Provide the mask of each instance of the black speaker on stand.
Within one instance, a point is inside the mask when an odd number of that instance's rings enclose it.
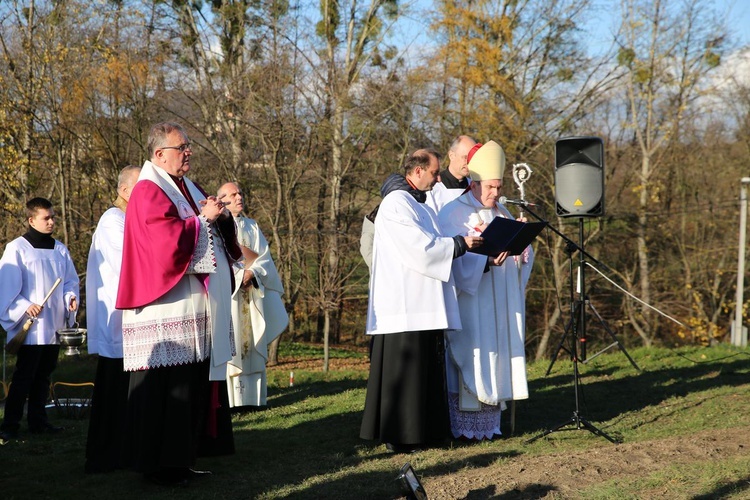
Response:
[[[553,356],[546,374],[550,373],[555,361],[561,350],[567,351],[573,363],[575,407],[571,418],[551,427],[527,442],[532,442],[555,431],[585,429],[614,443],[619,441],[598,428],[582,416],[580,406],[580,373],[577,364],[586,362],[587,322],[587,309],[591,309],[601,325],[614,342],[594,355],[591,359],[616,346],[622,350],[635,368],[640,370],[587,297],[585,280],[586,256],[592,259],[584,250],[584,217],[602,217],[604,213],[604,152],[603,141],[597,137],[572,137],[558,140],[555,147],[555,184],[556,212],[559,217],[579,217],[579,240],[578,244],[559,233],[567,241],[566,248],[570,265],[570,292],[571,318]],[[578,287],[574,286],[575,272],[572,254],[579,251],[578,268]]]
[[[555,146],[555,192],[556,212],[559,217],[602,217],[604,213],[604,147],[602,139],[595,137],[571,137],[558,140]]]

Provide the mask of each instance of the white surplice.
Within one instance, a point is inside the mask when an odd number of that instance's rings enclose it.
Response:
[[[227,381],[230,407],[251,406],[264,406],[267,402],[266,364],[268,357],[268,345],[281,334],[288,325],[289,319],[282,298],[284,292],[283,286],[266,240],[256,221],[246,217],[234,217],[239,244],[258,254],[254,262],[246,267],[235,263],[235,288],[231,305],[236,351],[228,368]],[[258,286],[240,287],[245,269],[252,270]]]
[[[525,332],[525,288],[533,263],[533,252],[530,246],[523,256],[509,256],[501,266],[490,266],[488,272],[484,272],[488,258],[483,255],[469,252],[454,261],[453,274],[458,292],[458,301],[463,331],[446,333],[448,392],[459,393],[460,411],[479,411],[482,404],[496,406],[499,413],[502,402],[528,398],[524,348]],[[476,218],[483,208],[470,191],[443,207],[439,215],[441,229],[448,234],[467,234],[467,225],[473,213]],[[511,214],[498,203],[492,210],[492,215],[511,218]],[[492,437],[492,431],[487,435],[478,437]]]
[[[208,224],[199,217],[200,229],[190,269],[168,293],[142,308],[134,309],[125,309],[123,313],[124,365],[126,371],[140,370],[162,366],[171,366],[204,360],[210,356],[209,380],[224,380],[234,351],[231,317],[231,270],[218,229],[212,224]],[[169,174],[149,161],[145,161],[137,183],[150,182],[158,186],[177,208],[182,219],[197,216]],[[184,178],[185,185],[196,206],[206,197],[189,179]],[[195,275],[208,273],[207,288]]]
[[[444,237],[440,231],[435,213],[423,204],[417,202],[409,192],[400,190],[389,193],[381,203],[375,223],[372,271],[368,307],[367,334],[385,334],[414,331],[461,329],[455,290],[451,276],[451,268],[455,244],[452,237]]]
[[[28,317],[25,312],[33,304],[40,304],[58,277],[62,282],[52,294],[28,332],[24,345],[43,345],[58,344],[55,331],[66,327],[65,320],[71,298],[79,296],[79,280],[67,246],[56,240],[53,249],[34,248],[24,237],[19,237],[8,243],[0,260],[0,323],[7,333],[7,342],[20,332]]]
[[[432,189],[426,193],[426,199],[425,204],[431,208],[438,215],[440,211],[447,204],[463,194],[467,190],[464,188],[448,188],[441,182],[437,182]]]
[[[109,358],[123,358],[122,337],[122,311],[115,309],[122,258],[125,221],[125,212],[118,207],[110,207],[101,217],[94,232],[88,256],[86,280],[87,302],[86,300],[87,338],[88,350],[90,354],[97,354]]]

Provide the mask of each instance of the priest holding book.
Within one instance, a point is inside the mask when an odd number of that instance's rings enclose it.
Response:
[[[484,255],[470,251],[454,261],[452,271],[458,293],[459,310],[463,330],[446,332],[446,363],[448,398],[452,436],[479,440],[492,438],[500,433],[500,415],[507,401],[528,399],[528,391],[525,364],[525,289],[533,263],[533,249],[529,246],[517,257],[506,251],[495,255]],[[505,155],[501,147],[493,140],[483,144],[477,144],[468,154],[468,165],[471,179],[470,190],[446,205],[438,215],[441,231],[445,234],[479,235],[495,217],[513,218],[509,211],[498,201],[501,194],[505,164]]]

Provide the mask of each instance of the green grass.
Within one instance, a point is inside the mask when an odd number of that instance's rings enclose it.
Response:
[[[322,359],[324,354],[324,350],[322,346],[316,345],[297,343],[285,343],[280,343],[279,352],[280,359]],[[367,352],[360,349],[358,350],[331,347],[329,350],[329,358],[367,358]]]
[[[408,459],[423,478],[429,492],[443,481],[463,482],[471,473],[489,476],[522,463],[587,452],[612,453],[619,448],[585,430],[568,429],[527,444],[549,426],[569,420],[575,410],[571,362],[564,358],[557,359],[548,377],[549,360],[528,365],[531,399],[517,403],[515,434],[496,441],[471,444],[456,441],[408,456],[387,454],[384,447],[358,439],[367,375],[362,367],[324,373],[318,368],[295,368],[295,386],[288,387],[291,359],[321,359],[323,350],[314,346],[282,344],[280,367],[269,369],[269,409],[234,415],[236,455],[199,459],[198,467],[215,471],[211,478],[194,482],[188,489],[172,490],[145,484],[137,474],[127,471],[91,476],[83,474],[84,451],[88,421],[52,416],[53,421],[67,428],[60,436],[28,436],[0,447],[0,497],[5,499],[84,498],[267,498],[391,498],[399,496],[395,479],[399,467]],[[614,351],[581,365],[581,414],[603,431],[629,444],[645,445],[678,437],[688,438],[709,429],[750,429],[750,352],[723,345],[709,348],[651,349],[640,348],[628,351],[643,371],[633,368],[622,353]],[[639,473],[585,484],[573,498],[743,498],[749,494],[750,453],[730,457],[714,456],[708,461],[666,464]],[[513,494],[491,488],[468,490],[460,498],[569,498],[541,480],[537,486]],[[80,359],[62,358],[53,378],[75,383],[94,379],[95,358],[84,354]],[[337,357],[366,357],[366,353],[334,349]],[[430,498],[441,498],[439,491]]]

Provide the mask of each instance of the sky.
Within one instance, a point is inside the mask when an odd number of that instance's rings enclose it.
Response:
[[[611,42],[613,33],[619,25],[619,0],[594,0],[594,5],[585,30],[591,35],[587,37],[591,42],[588,47],[594,53],[600,48],[606,50]],[[708,0],[719,14],[725,19],[730,33],[737,43],[737,49],[744,47],[750,47],[750,0]],[[422,52],[420,48],[431,43],[424,37],[420,36],[420,32],[425,31],[427,22],[425,14],[429,15],[435,9],[433,0],[412,0],[417,12],[405,23],[398,28],[397,43],[409,47],[418,53]],[[417,29],[413,23],[417,23]]]
[[[714,72],[712,78],[713,84],[721,88],[736,81],[750,86],[750,0],[710,0],[706,3],[712,4],[716,14],[725,21],[731,43],[723,54],[721,66]],[[618,0],[594,0],[594,6],[592,16],[586,29],[590,34],[589,52],[596,54],[598,46],[602,51],[611,48],[612,35],[620,24]]]
[[[750,45],[750,0],[710,0],[706,3],[713,4],[715,11],[726,21],[729,32],[736,41],[739,47]],[[611,41],[612,35],[619,25],[619,8],[617,0],[594,0],[594,10],[588,28],[592,33],[592,45],[597,45],[597,40],[601,40],[603,45],[607,45]]]
[[[746,46],[750,45],[750,2],[747,0],[716,0],[714,4],[721,10],[728,13],[728,22],[730,31],[737,37],[741,45]]]

